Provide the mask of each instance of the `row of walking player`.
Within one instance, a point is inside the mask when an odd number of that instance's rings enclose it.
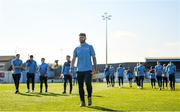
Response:
[[[137,63],[133,70],[129,67],[128,66],[127,70],[120,64],[116,71],[112,65],[106,67],[104,71],[104,72],[106,79],[108,88],[110,86],[114,87],[115,83],[115,72],[117,71],[118,80],[119,84],[120,87],[124,87],[123,86],[124,75],[126,74],[127,77],[129,82],[129,86],[132,87],[133,77],[139,89],[143,89],[143,84],[145,77],[145,76],[149,77],[151,81],[151,85],[154,90],[156,88],[155,84],[157,80],[159,90],[163,90],[161,89],[164,88],[164,83],[167,88],[168,88],[168,80],[169,82],[170,90],[175,90],[175,80],[176,66],[171,62],[170,61],[166,67],[166,64],[161,65],[160,62],[157,62],[157,64],[154,68],[152,65],[148,71],[147,71],[145,67],[142,63]]]
[[[13,72],[13,74],[12,74],[15,85],[16,90],[15,93],[19,93],[19,84],[21,76],[22,69],[23,70],[27,70],[27,90],[28,94],[30,91],[30,87],[29,86],[31,81],[32,83],[32,92],[34,92],[35,84],[35,75],[36,75],[38,71],[40,75],[39,77],[40,81],[40,93],[42,93],[43,85],[44,82],[45,86],[45,92],[49,91],[48,90],[48,82],[47,84],[48,76],[48,68],[49,68],[47,63],[45,63],[45,58],[41,58],[41,64],[38,68],[36,61],[33,59],[33,55],[30,55],[30,59],[26,61],[26,66],[25,68],[22,66],[23,64],[22,60],[20,58],[20,54],[16,54],[16,58],[11,61],[12,68]],[[70,56],[68,55],[67,54],[66,59],[67,60],[64,64],[63,68],[62,73],[64,77],[64,92],[62,93],[66,93],[66,86],[67,80],[69,80],[70,86],[70,95],[72,91],[72,77],[70,73]],[[72,73],[75,73],[75,71],[73,72],[74,69],[72,69]]]
[[[88,101],[87,105],[90,106],[92,105],[92,73],[95,74],[96,72],[96,59],[95,52],[93,46],[86,43],[86,34],[84,33],[80,33],[79,35],[79,39],[80,45],[79,45],[74,49],[73,54],[72,63],[70,60],[70,56],[66,56],[67,62],[64,63],[63,71],[64,81],[64,92],[62,93],[66,93],[66,84],[68,79],[70,83],[70,95],[72,91],[72,77],[71,75],[75,73],[73,69],[77,58],[77,70],[76,68],[78,86],[79,92],[80,101],[80,105],[81,107],[86,106],[85,99],[84,82],[86,85],[87,94]],[[48,64],[45,63],[45,59],[43,57],[41,60],[42,64],[40,66],[38,70],[37,67],[36,61],[33,60],[33,56],[31,55],[29,60],[26,63],[28,79],[27,78],[28,91],[29,93],[29,80],[31,79],[33,83],[32,92],[34,91],[34,77],[37,71],[39,71],[40,75],[40,93],[42,93],[42,84],[44,81],[45,85],[45,92],[49,91],[48,90],[47,80]],[[23,70],[22,64],[22,60],[19,59],[21,55],[17,54],[15,59],[12,60],[13,76],[16,88],[16,92],[14,93],[18,93],[19,91],[19,81],[21,76],[22,68]],[[92,62],[92,60],[94,65],[93,67]]]

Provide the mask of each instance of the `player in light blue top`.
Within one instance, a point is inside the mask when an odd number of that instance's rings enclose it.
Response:
[[[149,72],[151,83],[152,89],[155,89],[156,87],[156,80],[155,71],[153,67],[154,66],[151,66]]]
[[[12,60],[14,61],[12,61],[13,75],[12,73],[14,81],[16,89],[15,94],[19,93],[19,83],[21,76],[22,68],[23,70],[22,63],[23,63],[22,60],[18,59],[20,58],[20,54],[16,54],[16,58]]]
[[[135,79],[137,86],[137,88],[140,88],[140,85],[138,73],[138,68],[139,64],[138,62],[134,68],[134,73]]]
[[[27,92],[29,93],[30,92],[29,85],[31,81],[32,83],[32,92],[34,92],[34,88],[35,84],[34,79],[35,81],[35,75],[37,71],[37,64],[35,60],[33,59],[33,55],[30,55],[30,59],[26,61],[27,75]]]
[[[130,88],[132,88],[132,85],[133,73],[130,68],[131,67],[128,67],[127,72],[127,76],[129,83]]]
[[[69,93],[71,94],[72,92],[72,74],[70,72],[70,63],[71,65],[70,57],[68,54],[66,57],[66,62],[64,63],[62,72],[64,76],[64,89],[63,94],[66,94],[66,85],[67,81],[69,81],[70,89]]]
[[[155,72],[158,84],[159,88],[160,91],[162,88],[162,77],[163,67],[160,63],[160,62],[157,61],[157,65],[155,67]]]
[[[141,62],[137,68],[138,70],[139,84],[139,88],[142,89],[143,89],[143,83],[145,75],[145,67]]]
[[[124,71],[125,71],[125,70],[121,64],[120,64],[118,68],[117,67],[118,79],[119,83],[119,87],[123,87]]]
[[[165,85],[167,89],[168,85],[168,78],[167,73],[166,64],[163,64],[163,69],[162,78],[163,88],[164,90],[164,84],[167,84]]]
[[[40,93],[42,93],[43,83],[44,81],[45,85],[45,92],[49,91],[48,90],[48,82],[47,84],[48,76],[48,64],[45,63],[45,58],[41,58],[41,64],[39,68],[40,76]]]
[[[81,107],[86,105],[85,103],[84,94],[84,82],[86,82],[85,84],[86,84],[88,96],[88,106],[91,106],[92,104],[92,71],[94,75],[96,72],[96,59],[95,52],[93,46],[86,43],[86,34],[84,33],[80,33],[79,35],[79,39],[80,45],[77,47],[75,49],[73,53],[73,57],[72,61],[71,68],[74,67],[74,64],[76,60],[76,58],[78,59],[77,62],[77,77],[79,89],[80,101],[81,99],[80,105]],[[92,62],[91,59],[93,60],[94,66],[92,66]]]
[[[106,65],[106,69],[105,67],[104,72],[107,84],[107,87],[109,87],[110,82],[109,78],[110,74],[110,69],[109,65]]]
[[[175,79],[176,67],[172,62],[168,62],[170,63],[167,65],[167,72],[169,76],[170,85],[170,89],[171,91],[175,91]]]
[[[111,64],[110,67],[110,71],[109,69],[110,75],[110,82],[112,87],[116,86],[115,85],[115,70],[113,66]]]

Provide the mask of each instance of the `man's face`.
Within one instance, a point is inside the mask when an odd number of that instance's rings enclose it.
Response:
[[[66,60],[68,60],[69,62],[70,58],[69,55],[68,57],[67,55]]]
[[[33,57],[30,57],[30,60],[33,60]]]
[[[19,59],[20,57],[20,55],[17,55],[16,58]]]
[[[80,43],[85,43],[86,37],[84,36],[79,36],[79,39]]]
[[[43,64],[45,60],[43,59],[41,59],[41,61]]]

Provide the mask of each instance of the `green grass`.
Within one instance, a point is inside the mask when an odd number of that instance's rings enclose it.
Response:
[[[79,102],[78,87],[74,86],[72,95],[66,94],[68,95],[64,95],[62,94],[63,88],[63,84],[61,83],[49,83],[49,92],[47,93],[39,94],[39,84],[36,84],[35,92],[33,93],[25,93],[26,91],[26,85],[24,84],[20,84],[20,94],[14,94],[14,85],[12,84],[0,84],[0,111],[56,111],[109,111],[113,110],[126,111],[134,111],[132,110],[139,111],[180,111],[180,84],[176,84],[176,91],[170,91],[166,89],[162,90],[163,91],[156,90],[152,90],[150,86],[150,84],[145,84],[144,89],[145,90],[140,90],[136,88],[135,84],[134,83],[133,88],[129,88],[127,84],[126,83],[124,88],[120,88],[116,87],[112,88],[111,87],[107,88],[105,83],[94,83],[93,86],[93,105],[90,107],[79,107]],[[69,90],[69,88],[66,89]]]

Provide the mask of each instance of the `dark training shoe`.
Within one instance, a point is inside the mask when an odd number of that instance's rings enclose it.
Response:
[[[19,92],[20,91],[15,91],[15,94],[18,94]]]
[[[62,94],[66,94],[65,90],[63,93],[62,91]]]
[[[91,106],[92,104],[92,98],[90,96],[88,99],[88,106]]]
[[[86,106],[85,102],[83,101],[80,102],[80,107],[82,107]]]

